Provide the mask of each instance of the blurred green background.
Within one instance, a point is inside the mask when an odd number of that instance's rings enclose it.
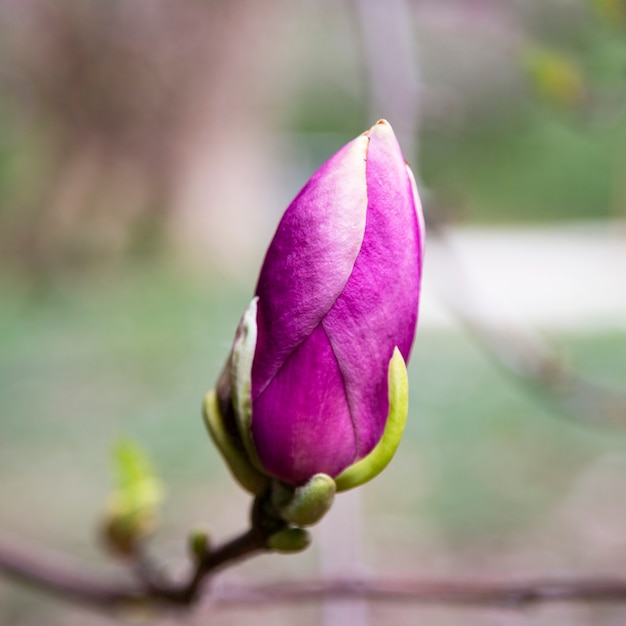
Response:
[[[623,251],[626,213],[626,5],[622,0],[570,1],[392,1],[382,15],[373,2],[204,1],[15,2],[0,0],[0,529],[16,537],[103,563],[96,535],[111,483],[111,447],[121,436],[132,436],[150,453],[168,492],[154,551],[176,567],[183,562],[185,533],[198,523],[210,523],[219,540],[245,525],[247,499],[231,480],[204,433],[199,405],[226,358],[238,318],[250,298],[264,250],[282,211],[316,166],[379,117],[388,117],[420,180],[429,217],[446,220],[456,234],[467,228],[510,234],[520,228],[571,228],[573,222],[616,234]],[[314,576],[329,572],[454,576],[624,573],[626,540],[626,436],[622,429],[581,424],[546,394],[522,384],[506,371],[461,326],[426,318],[417,338],[411,367],[411,411],[406,437],[390,469],[312,531],[317,540],[310,551],[297,557],[263,557],[223,576],[234,582]],[[624,390],[626,327],[621,323],[560,325],[550,322],[550,344],[581,373]],[[56,601],[0,580],[0,624],[108,624],[117,622]],[[334,623],[325,606],[215,612],[205,604],[183,623],[245,624],[250,623]],[[499,624],[497,615],[428,608],[369,606],[359,623]],[[623,608],[562,607],[524,615],[531,624],[618,623]],[[351,544],[346,562],[327,563],[336,541]],[[618,293],[626,293],[623,266],[605,268]]]

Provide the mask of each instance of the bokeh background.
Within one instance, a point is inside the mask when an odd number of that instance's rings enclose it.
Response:
[[[419,180],[432,234],[427,260],[421,322],[410,368],[412,399],[407,434],[390,469],[356,494],[346,494],[316,530],[314,547],[298,557],[264,556],[221,575],[217,585],[330,576],[447,577],[621,574],[626,569],[626,411],[607,411],[603,397],[574,389],[534,365],[538,354],[617,391],[626,389],[626,7],[624,0],[265,0],[88,0],[0,0],[0,528],[11,536],[107,567],[97,536],[111,483],[111,448],[120,437],[133,437],[149,453],[168,491],[161,524],[150,549],[175,570],[185,564],[185,534],[198,524],[209,524],[218,540],[244,528],[248,498],[232,481],[204,433],[199,406],[228,352],[235,326],[252,293],[265,247],[285,207],[315,168],[346,142],[382,117],[389,119]],[[146,616],[152,624],[309,624],[622,624],[624,607],[564,605],[526,613],[353,603],[223,610],[206,601],[189,616]],[[115,624],[137,616],[105,617],[57,601],[0,579],[0,625]]]

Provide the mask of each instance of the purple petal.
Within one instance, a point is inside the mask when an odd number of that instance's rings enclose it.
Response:
[[[356,434],[356,458],[362,458],[376,445],[383,432],[388,411],[387,380],[387,367],[396,344],[407,362],[416,327],[422,259],[421,232],[415,202],[419,202],[413,192],[411,179],[393,132],[387,123],[379,123],[371,129],[366,172],[368,192],[367,222],[363,243],[352,274],[343,292],[323,321],[323,326],[330,340],[346,385],[348,400]]]
[[[306,341],[302,343],[288,359],[267,388],[253,402],[252,433],[258,455],[268,473],[291,484],[304,484],[313,474],[322,472],[334,477],[354,459],[354,431],[346,398],[343,379],[331,346],[323,329],[319,325]]]
[[[256,291],[260,301],[257,316],[258,335],[252,371],[252,434],[258,455],[268,473],[292,484],[304,483],[318,471],[334,476],[370,452],[382,436],[388,412],[387,368],[395,345],[408,362],[417,319],[422,260],[423,220],[415,185],[390,126],[382,120],[369,131],[346,146],[318,170],[289,207],[278,228],[263,265]]]
[[[313,176],[288,208],[280,223],[266,256],[255,292],[259,297],[257,350],[252,373],[252,398],[256,398],[277,373],[285,360],[318,325],[342,291],[351,273],[363,239],[367,205],[367,191],[365,179],[365,162],[368,139],[363,135],[348,144],[324,164]]]

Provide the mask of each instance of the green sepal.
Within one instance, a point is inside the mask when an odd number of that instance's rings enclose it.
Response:
[[[383,435],[377,445],[367,456],[347,468],[335,478],[338,493],[363,484],[378,475],[389,463],[393,457],[398,447],[405,427],[408,411],[408,377],[405,362],[398,348],[396,347],[390,360],[388,368],[388,381],[389,411]]]
[[[306,530],[301,528],[286,528],[268,537],[267,547],[272,550],[284,553],[291,553],[303,551],[310,545],[311,541],[310,533]]]
[[[254,297],[244,312],[237,329],[230,358],[230,377],[233,409],[240,437],[250,461],[256,469],[262,471],[263,467],[259,459],[251,434],[252,407],[251,386],[252,367],[256,348],[257,336],[257,307],[258,297]]]
[[[191,532],[188,538],[188,545],[190,554],[196,563],[201,563],[208,553],[210,549],[210,540],[207,531],[200,529],[196,529]]]
[[[261,495],[268,489],[270,482],[268,477],[257,470],[252,464],[239,443],[228,431],[225,426],[215,391],[211,390],[205,396],[203,408],[204,421],[214,442],[227,464],[234,477],[244,489],[255,495]]]
[[[332,505],[336,491],[335,482],[331,477],[320,472],[311,477],[307,483],[294,489],[292,495],[285,503],[277,507],[281,517],[287,522],[301,527],[315,524],[325,515]],[[285,488],[279,484],[275,483],[280,490]]]

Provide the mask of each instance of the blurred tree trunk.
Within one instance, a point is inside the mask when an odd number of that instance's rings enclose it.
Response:
[[[199,169],[210,182],[200,203],[207,217],[219,209],[226,224],[228,194],[211,198],[210,188],[218,188],[225,172],[216,154],[229,144],[228,129],[249,127],[260,97],[255,94],[261,81],[258,75],[272,38],[271,13],[280,9],[280,3],[258,4],[248,0],[183,1],[171,3],[164,0],[88,2],[34,0],[28,3],[0,4],[0,79],[6,92],[0,103],[0,129],[7,138],[4,146],[10,174],[0,190],[0,247],[5,262],[16,263],[34,274],[45,275],[66,269],[81,270],[131,255],[152,253],[174,240],[180,242],[180,229],[170,227],[178,222],[179,202],[185,198],[181,185],[189,183],[189,170]],[[237,221],[250,227],[255,220],[239,211]],[[211,220],[203,219],[187,232],[194,232]],[[218,250],[225,237],[213,236]],[[256,208],[252,202],[247,210],[251,215]]]

